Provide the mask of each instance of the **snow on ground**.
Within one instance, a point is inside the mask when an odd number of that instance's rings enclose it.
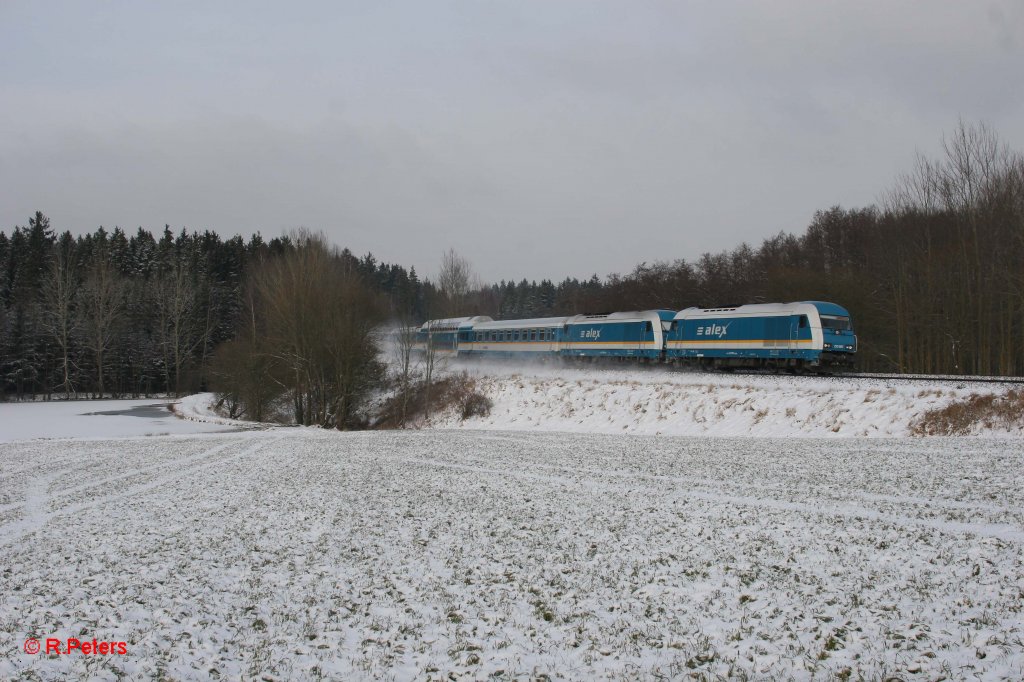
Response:
[[[245,427],[252,428],[254,423],[225,417],[219,414],[215,408],[216,400],[216,393],[199,393],[180,398],[173,404],[174,414],[181,418],[189,421],[210,424],[218,424],[226,426]]]
[[[620,366],[589,368],[555,365],[521,366],[509,363],[459,361],[448,364],[447,371],[465,371],[478,379],[478,388],[495,403],[489,416],[462,421],[460,415],[449,413],[433,419],[432,426],[446,428],[713,436],[861,437],[909,436],[911,423],[927,410],[941,407],[974,393],[1005,392],[1007,385],[974,384],[952,380],[928,382],[777,375],[753,375],[676,371],[660,367],[630,370]],[[1024,436],[1024,424],[1011,430],[979,430],[980,435]]]
[[[152,435],[187,434],[224,431],[224,426],[213,423],[193,423],[176,418],[167,407],[174,399],[148,399],[144,400],[85,400],[34,402],[0,402],[0,442],[40,438],[125,437]]]
[[[335,433],[293,428],[220,434],[89,441],[36,441],[0,444],[0,678],[316,679],[525,679],[529,677],[651,679],[697,676],[766,679],[855,679],[1024,678],[1024,443],[1003,439],[815,439],[715,438],[453,431]],[[127,640],[126,656],[30,656],[21,650],[29,635]]]

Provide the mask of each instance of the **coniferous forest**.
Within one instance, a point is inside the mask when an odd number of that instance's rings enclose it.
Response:
[[[987,126],[962,124],[943,140],[943,154],[937,159],[923,158],[883,196],[879,206],[857,209],[834,207],[817,212],[802,233],[770,236],[759,246],[740,245],[733,250],[688,261],[643,263],[627,274],[575,279],[491,283],[467,292],[419,279],[414,269],[341,250],[330,251],[332,265],[372,297],[373,320],[406,323],[455,314],[481,314],[503,319],[644,309],[815,299],[839,302],[851,311],[859,338],[859,369],[869,371],[1024,376],[1024,156],[1003,144]],[[38,212],[24,224],[0,233],[0,390],[4,397],[181,393],[210,388],[219,347],[245,333],[262,336],[254,307],[273,302],[267,293],[256,304],[251,287],[298,248],[295,235],[270,239],[221,236],[212,231],[103,229],[77,236]]]

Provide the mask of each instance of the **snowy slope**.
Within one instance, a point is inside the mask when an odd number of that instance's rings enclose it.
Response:
[[[659,368],[629,370],[615,367],[597,369],[538,365],[525,370],[513,364],[468,362],[451,364],[447,371],[466,371],[478,379],[478,388],[495,402],[490,416],[462,421],[458,414],[446,414],[432,420],[432,427],[449,428],[713,436],[838,437],[888,437],[908,435],[911,422],[925,412],[976,392],[1001,391],[1005,388],[951,381],[907,382],[893,380],[722,374],[673,371]],[[1024,427],[1008,430],[979,431],[980,435],[1023,436]]]

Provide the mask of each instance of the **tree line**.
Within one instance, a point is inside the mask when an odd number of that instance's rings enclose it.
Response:
[[[16,226],[9,235],[0,231],[0,395],[5,397],[50,396],[135,396],[165,393],[178,394],[208,389],[213,379],[215,350],[248,328],[244,323],[247,287],[254,274],[297,251],[300,245],[291,235],[264,241],[258,233],[247,241],[238,235],[225,240],[214,232],[164,231],[155,235],[141,228],[130,236],[117,227],[75,237],[68,230],[58,235],[45,215],[38,211],[25,226]],[[433,285],[419,280],[414,269],[377,261],[370,253],[360,259],[345,249],[335,256],[371,290],[380,295],[383,311],[401,310],[422,317],[428,300],[436,296]]]
[[[371,360],[375,340],[363,320],[410,326],[432,317],[483,314],[502,319],[646,309],[815,299],[839,302],[851,311],[860,342],[858,363],[865,370],[935,373],[1024,375],[1024,251],[1024,159],[984,125],[961,124],[943,140],[944,155],[937,159],[920,158],[912,171],[900,178],[876,207],[819,210],[802,235],[779,233],[755,248],[748,245],[689,261],[642,263],[626,275],[481,284],[457,252],[445,253],[436,283],[418,278],[416,270],[332,247],[320,236],[303,231],[265,241],[259,236],[222,238],[214,232],[98,230],[81,236],[55,232],[43,212],[0,236],[0,390],[3,396],[100,395],[131,396],[204,390],[230,376],[235,396],[260,412],[267,401],[287,396],[296,422],[346,426],[358,423],[358,404],[381,371]],[[351,351],[340,356],[333,346]]]

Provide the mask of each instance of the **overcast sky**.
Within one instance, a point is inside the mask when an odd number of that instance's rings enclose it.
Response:
[[[337,244],[433,275],[449,246],[463,253],[486,281],[629,272],[638,262],[692,258],[785,231],[802,232],[817,208],[871,205],[914,160],[915,152],[937,155],[941,136],[959,120],[986,121],[1013,147],[1024,150],[1024,2],[639,2],[276,2],[76,2],[0,0],[0,229],[8,232],[41,209],[58,230],[91,231],[97,227],[214,229],[223,235],[260,231],[266,238],[299,226],[321,229]]]

